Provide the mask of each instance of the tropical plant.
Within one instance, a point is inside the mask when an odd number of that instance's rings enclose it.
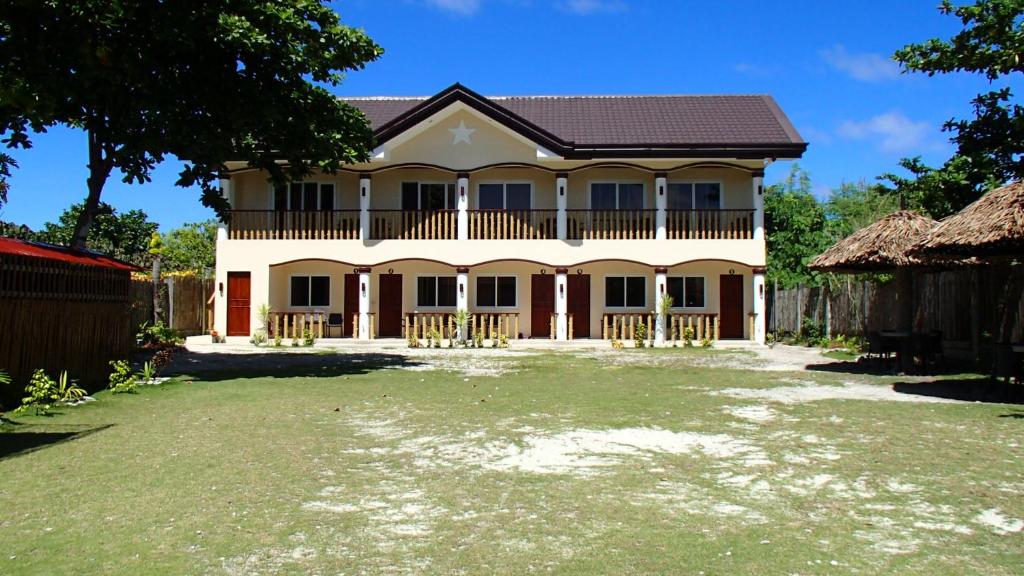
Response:
[[[303,345],[308,347],[314,345],[316,340],[314,333],[311,329],[307,328],[303,330]]]
[[[410,330],[407,333],[407,343],[409,348],[420,348],[421,344],[414,331]]]
[[[440,348],[442,343],[442,336],[439,330],[435,328],[431,331],[430,336],[430,340],[429,340],[432,344],[434,348]]]
[[[224,216],[228,206],[217,185],[225,158],[232,158],[269,172],[275,182],[300,179],[318,168],[331,174],[344,165],[367,160],[374,140],[366,117],[327,89],[340,84],[346,71],[360,69],[384,53],[363,31],[342,25],[337,12],[324,2],[304,0],[208,0],[204,2],[97,2],[90,0],[10,0],[0,12],[0,102],[0,133],[9,147],[30,148],[30,135],[60,124],[84,131],[88,152],[87,200],[75,226],[70,246],[82,250],[99,207],[101,194],[111,174],[122,174],[126,184],[148,182],[155,167],[170,155],[186,160],[175,183],[183,187],[199,186],[202,202]],[[195,88],[216,85],[216,90]]]
[[[508,336],[504,333],[500,333],[498,341],[498,348],[509,348],[509,343]]]
[[[635,348],[645,348],[648,332],[647,327],[641,319],[634,329],[634,344]]]
[[[709,336],[705,336],[701,341],[701,348],[712,348],[714,345],[714,340]]]
[[[687,327],[683,329],[683,346],[687,348],[693,347],[693,341],[695,336],[694,331],[692,327]]]
[[[258,347],[262,346],[267,342],[268,338],[267,334],[265,330],[260,328],[258,328],[253,331],[253,334],[250,339],[250,343]]]
[[[180,332],[167,326],[163,322],[159,321],[151,325],[149,322],[144,322],[140,327],[136,337],[137,342],[144,346],[151,346],[160,347],[175,346],[183,344],[185,340]]]
[[[112,368],[112,372],[109,377],[109,381],[108,388],[114,393],[134,393],[136,390],[136,379],[127,360],[117,360],[115,361],[110,361],[109,364]]]
[[[163,368],[170,362],[173,354],[173,349],[169,348],[165,348],[159,351],[152,357],[153,377],[158,377]]]
[[[138,380],[145,384],[148,384],[154,382],[156,375],[156,370],[151,360],[144,363],[142,368],[138,375]]]
[[[85,396],[86,392],[85,390],[69,379],[67,371],[62,371],[56,384],[55,394],[61,403],[72,403],[77,402]]]
[[[459,342],[460,341],[464,346],[467,340],[467,329],[471,316],[466,309],[458,309],[454,315],[454,319],[457,329]]]
[[[660,314],[664,316],[668,314],[671,308],[675,306],[674,298],[668,293],[663,293],[659,303],[659,308]]]
[[[282,345],[282,337],[280,333],[275,333],[273,343],[274,347],[281,347]]]
[[[59,401],[60,397],[57,394],[56,383],[41,369],[36,369],[32,375],[29,383],[24,390],[27,396],[22,399],[21,405],[15,412],[22,413],[27,411],[32,408],[36,415],[44,415],[48,414],[53,404]]]

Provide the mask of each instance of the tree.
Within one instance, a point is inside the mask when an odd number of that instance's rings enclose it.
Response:
[[[181,227],[170,231],[164,236],[162,258],[164,269],[170,271],[193,271],[201,274],[215,267],[216,238],[218,225],[214,219],[202,222],[185,224]]]
[[[822,276],[807,269],[809,262],[831,244],[833,235],[824,209],[811,192],[811,182],[808,173],[794,163],[787,178],[783,183],[769,186],[765,194],[765,219],[767,238],[767,277],[783,288],[789,288],[801,283],[815,285],[820,284]]]
[[[905,159],[900,163],[917,178],[905,179],[888,174],[882,177],[893,183],[898,191],[921,196],[926,210],[934,217],[939,218],[960,210],[994,185],[1010,180],[1024,178],[1024,107],[1014,102],[1009,85],[976,96],[972,103],[975,114],[972,120],[949,119],[942,130],[952,133],[951,141],[957,145],[957,154],[938,169],[926,167],[917,159]],[[957,16],[965,28],[947,41],[936,38],[907,46],[896,52],[894,58],[903,64],[907,71],[925,72],[930,76],[955,72],[981,73],[991,82],[1011,80],[1024,71],[1024,0],[978,0],[974,5],[955,7],[947,0],[939,6],[940,12]]]
[[[830,232],[834,239],[843,238],[893,212],[899,208],[898,200],[880,185],[861,181],[856,183],[842,183],[838,190],[834,190],[825,204],[826,216],[831,223]]]
[[[158,225],[154,222],[149,221],[146,212],[139,210],[132,210],[120,214],[112,207],[104,202],[99,204],[94,222],[89,232],[88,243],[94,250],[139,266],[146,266],[151,260],[148,253],[150,238],[157,231]],[[56,222],[47,222],[36,235],[37,240],[59,245],[69,245],[84,205],[80,203],[70,207],[63,212]]]
[[[84,249],[92,221],[100,214],[101,193],[113,169],[120,171],[126,183],[150,181],[151,170],[169,154],[186,161],[176,184],[184,187],[199,185],[203,204],[214,208],[223,219],[227,205],[215,185],[225,160],[233,159],[268,172],[274,182],[303,178],[316,168],[332,173],[345,164],[367,160],[373,134],[361,112],[337,99],[324,86],[338,86],[346,70],[359,70],[383,52],[364,32],[341,25],[338,14],[317,0],[210,0],[203,2],[56,0],[9,0],[0,5],[0,132],[7,147],[31,147],[30,132],[42,132],[55,124],[84,129],[88,144],[88,194],[71,236],[70,246]]]
[[[9,184],[7,180],[11,175],[10,168],[17,168],[18,166],[17,162],[10,156],[4,153],[0,153],[0,209],[7,201],[9,189]]]

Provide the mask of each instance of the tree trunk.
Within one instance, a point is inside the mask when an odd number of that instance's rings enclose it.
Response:
[[[109,159],[104,159],[102,146],[94,130],[88,130],[89,162],[88,166],[90,174],[87,180],[88,194],[84,207],[78,217],[70,246],[74,250],[86,250],[88,234],[99,208],[99,203],[102,190],[111,170]]]

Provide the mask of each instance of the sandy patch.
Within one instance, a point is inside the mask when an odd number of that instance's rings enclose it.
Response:
[[[938,403],[955,403],[960,401],[944,398],[904,394],[894,391],[891,387],[850,382],[837,386],[822,385],[811,382],[803,382],[797,385],[768,388],[729,388],[711,392],[715,395],[723,395],[735,398],[764,400],[788,404],[793,404],[825,400],[857,400]]]
[[[761,405],[753,405],[749,406],[726,406],[722,410],[735,417],[758,423],[768,422],[774,420],[777,416],[777,412],[769,407]]]
[[[1024,530],[1024,521],[1007,517],[997,508],[984,510],[973,519],[977,523],[989,527],[996,533],[1002,535],[1006,535],[1012,533],[1018,533]]]

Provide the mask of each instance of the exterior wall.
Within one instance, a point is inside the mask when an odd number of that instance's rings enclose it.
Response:
[[[270,268],[269,274],[269,297],[267,301],[274,311],[323,311],[328,313],[343,312],[343,298],[344,274],[352,272],[351,268],[340,264],[318,261],[300,261]],[[330,276],[330,301],[328,306],[292,307],[290,303],[290,278],[295,275],[312,276]],[[253,307],[257,307],[264,302],[252,302]]]
[[[536,147],[527,143],[477,113],[462,109],[445,118],[434,120],[432,125],[408,141],[398,145],[390,151],[389,161],[396,163],[416,162],[443,166],[457,170],[466,170],[492,164],[498,159],[505,162],[537,162]],[[474,131],[470,136],[471,145],[464,142],[453,144],[453,135],[450,129],[458,126],[461,122]]]

